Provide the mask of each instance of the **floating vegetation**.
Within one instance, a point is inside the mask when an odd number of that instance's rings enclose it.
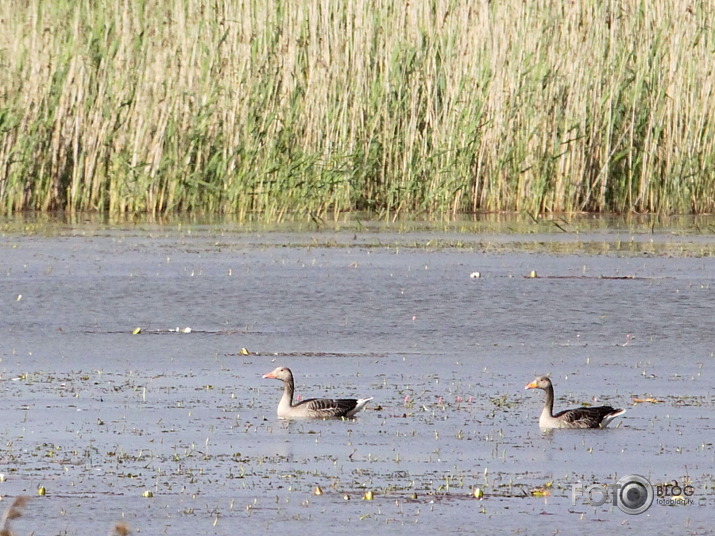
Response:
[[[541,486],[532,488],[529,492],[530,495],[536,497],[548,497],[552,495],[553,482],[548,482]]]
[[[634,405],[642,403],[649,403],[656,404],[661,403],[664,401],[651,397],[641,398],[637,398],[635,396],[632,400]]]

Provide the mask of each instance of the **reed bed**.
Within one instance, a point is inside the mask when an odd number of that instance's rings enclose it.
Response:
[[[701,213],[715,209],[715,9],[707,2],[662,1],[440,0],[397,2],[390,0],[264,2],[260,0],[31,0],[0,3],[0,212],[32,210],[100,211],[115,213],[197,211],[279,219],[300,212],[325,217],[360,209],[382,214],[435,214],[502,210],[538,213],[563,211]]]

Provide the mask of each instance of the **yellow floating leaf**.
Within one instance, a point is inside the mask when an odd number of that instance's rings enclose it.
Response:
[[[140,327],[136,327],[133,331],[132,333],[135,335],[140,334],[142,332],[142,328]]]

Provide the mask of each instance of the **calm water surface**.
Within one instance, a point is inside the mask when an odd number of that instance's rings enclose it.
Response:
[[[6,231],[0,238],[0,504],[4,511],[18,495],[34,496],[12,528],[18,533],[100,535],[122,520],[137,534],[252,534],[263,532],[380,534],[427,533],[446,529],[455,534],[550,534],[555,533],[710,534],[715,521],[715,236],[706,232],[635,233],[623,228],[552,233],[433,231],[396,232],[363,228],[299,232],[264,232],[212,226],[97,227],[77,225],[41,232]],[[654,505],[642,515],[628,515],[613,505],[589,506],[581,496],[572,501],[572,485],[613,484],[629,473],[642,475],[655,485],[674,481],[694,487],[691,506]],[[281,422],[274,416],[282,385],[260,377],[280,364],[293,368],[301,396],[374,396],[374,400],[356,421]],[[608,404],[629,409],[615,429],[542,433],[537,425],[544,394],[523,389],[537,373],[553,376],[559,409],[587,403]],[[485,493],[481,501],[471,495],[477,486]]]

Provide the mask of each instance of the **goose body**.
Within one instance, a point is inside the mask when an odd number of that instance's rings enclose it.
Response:
[[[605,428],[612,420],[626,412],[626,409],[615,409],[610,406],[584,407],[561,411],[555,415],[553,414],[554,396],[554,390],[550,378],[541,375],[525,386],[526,389],[543,389],[546,393],[546,400],[539,421],[539,426],[546,429],[557,428],[583,429],[588,428]]]
[[[264,375],[263,378],[276,379],[282,381],[284,385],[284,392],[277,409],[277,416],[282,419],[315,418],[319,419],[336,418],[350,418],[360,411],[373,398],[357,399],[321,399],[315,398],[302,401],[296,404],[293,403],[294,389],[294,382],[293,375],[290,369],[286,367],[279,367]]]

